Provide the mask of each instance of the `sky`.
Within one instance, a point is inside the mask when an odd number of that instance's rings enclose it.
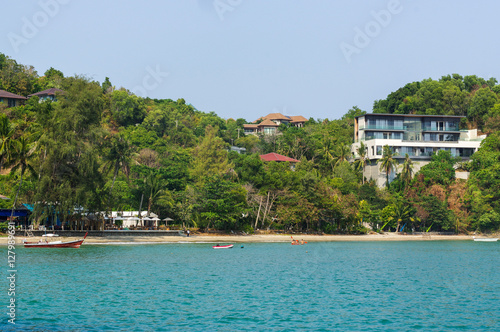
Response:
[[[0,51],[22,64],[34,66],[40,76],[51,67],[61,70],[65,76],[83,75],[102,83],[107,76],[116,88],[124,87],[143,97],[175,100],[182,98],[202,112],[213,112],[223,118],[244,118],[249,122],[273,112],[317,119],[340,119],[353,105],[371,113],[374,100],[385,99],[387,95],[408,83],[428,78],[436,79],[452,73],[500,79],[499,66],[500,45],[497,41],[499,1],[487,0],[475,3],[461,0],[373,0],[369,1],[349,0],[118,0],[26,0],[4,2],[0,24]]]

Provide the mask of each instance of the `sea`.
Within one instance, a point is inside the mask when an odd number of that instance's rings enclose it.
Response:
[[[214,250],[211,243],[197,243],[96,245],[84,244],[78,249],[16,248],[15,297],[8,296],[11,279],[3,278],[0,297],[2,302],[1,331],[413,331],[500,331],[500,243],[485,243],[470,241],[438,241],[378,242],[326,242],[292,246],[288,243],[239,243],[232,249]],[[9,300],[15,298],[15,325],[9,322]],[[3,274],[8,277],[7,247],[0,247],[4,261]]]

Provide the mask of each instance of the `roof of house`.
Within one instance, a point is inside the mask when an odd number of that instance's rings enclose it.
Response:
[[[58,92],[63,92],[63,90],[55,88],[51,88],[49,89],[35,93],[28,95],[28,97],[35,96],[51,95],[55,95],[57,91]]]
[[[245,128],[254,129],[258,128],[259,125],[257,124],[243,124],[244,129]]]
[[[24,100],[28,98],[18,95],[2,90],[0,90],[0,98],[20,99],[22,99]]]
[[[261,118],[264,118],[262,119],[277,120],[291,120],[291,118],[280,113],[271,113],[267,115]]]
[[[307,122],[308,120],[304,117],[300,115],[298,116],[290,116],[291,120],[292,118],[292,123],[301,122]]]
[[[267,153],[269,154],[261,155],[260,156],[261,160],[266,161],[288,162],[292,162],[294,163],[299,162],[301,161],[288,157],[275,153]]]
[[[265,119],[265,120],[261,122],[261,123],[257,125],[260,126],[269,126],[278,127],[278,125],[274,122],[269,119]]]

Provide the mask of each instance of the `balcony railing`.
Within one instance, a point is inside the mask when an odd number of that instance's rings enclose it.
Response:
[[[422,131],[433,131],[444,132],[448,132],[452,131],[456,132],[460,131],[458,127],[442,128],[438,128],[434,126],[429,126],[431,127],[422,127]]]
[[[360,126],[359,129],[362,130],[393,130],[402,131],[407,130],[403,127],[389,126],[381,126],[371,125],[367,125],[365,126]]]
[[[383,130],[404,131],[427,131],[448,132],[452,131],[456,132],[461,131],[458,127],[454,127],[444,128],[439,129],[439,128],[434,126],[426,127],[422,127],[421,129],[417,130],[409,129],[408,126],[399,127],[397,126],[384,126],[370,125],[367,125],[363,126],[359,126],[359,130]]]

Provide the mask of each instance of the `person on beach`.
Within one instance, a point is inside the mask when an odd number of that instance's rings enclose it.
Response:
[[[187,230],[186,233],[187,233],[187,237],[191,236],[190,235],[190,230]]]

